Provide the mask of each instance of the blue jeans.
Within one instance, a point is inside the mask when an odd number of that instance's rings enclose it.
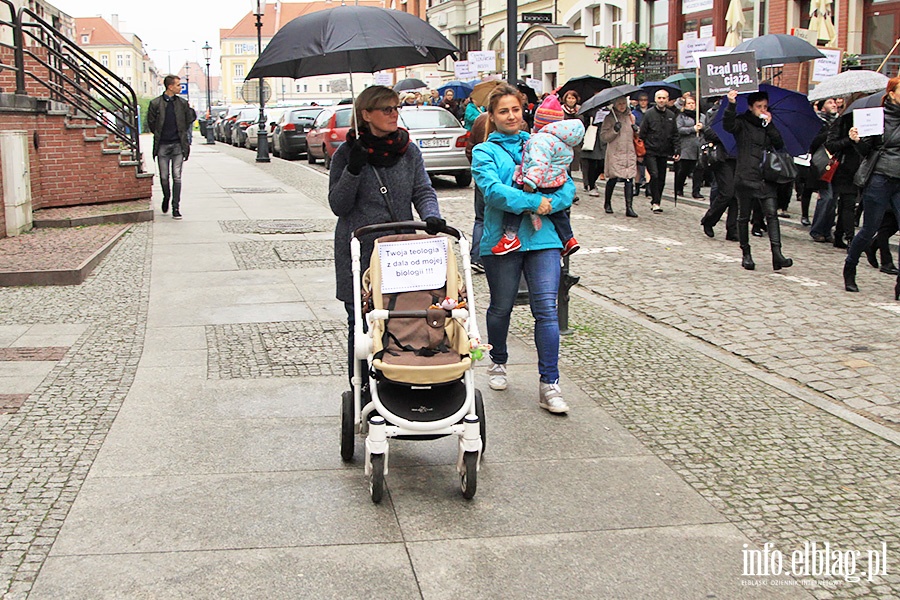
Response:
[[[184,154],[180,142],[171,144],[161,144],[158,149],[157,159],[158,163],[160,182],[165,201],[171,198],[173,210],[177,211],[180,205],[182,170]],[[170,191],[170,165],[171,167],[171,179],[172,183]]]
[[[809,235],[827,237],[830,235],[835,222],[835,212],[836,204],[831,185],[829,184],[819,192],[819,198],[816,205]]]
[[[884,215],[888,208],[893,207],[894,215],[900,215],[900,179],[891,177],[876,173],[872,175],[869,183],[863,193],[863,225],[854,237],[850,245],[846,259],[846,263],[853,266],[857,265],[861,254],[872,242],[882,222]]]
[[[493,363],[505,364],[508,360],[507,340],[511,313],[518,291],[520,277],[524,274],[528,286],[531,311],[535,320],[534,339],[537,349],[540,380],[545,383],[557,383],[559,378],[558,364],[560,339],[557,306],[557,298],[561,273],[559,248],[524,252],[515,252],[505,255],[486,255],[481,257],[485,269],[491,297],[486,319],[489,344],[493,346],[490,352]]]

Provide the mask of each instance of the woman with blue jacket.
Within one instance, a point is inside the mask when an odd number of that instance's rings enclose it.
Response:
[[[472,170],[478,187],[483,191],[485,200],[484,228],[481,243],[481,258],[486,274],[491,296],[486,318],[492,365],[488,371],[490,388],[503,391],[507,386],[506,364],[508,360],[507,341],[511,313],[522,274],[527,281],[532,314],[535,319],[534,337],[538,355],[539,385],[539,406],[553,413],[564,413],[569,410],[559,386],[559,333],[557,307],[557,294],[559,286],[561,241],[547,215],[569,209],[575,196],[575,187],[571,179],[552,194],[528,193],[514,185],[514,171],[522,160],[524,144],[530,135],[520,130],[525,99],[517,89],[508,85],[498,85],[488,97],[488,138],[472,150]],[[541,228],[535,229],[530,219],[523,219],[518,231],[521,249],[504,255],[492,255],[491,250],[503,234],[503,212],[519,214],[529,211],[541,216]]]

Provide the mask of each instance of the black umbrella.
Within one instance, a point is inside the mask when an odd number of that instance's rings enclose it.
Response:
[[[516,84],[516,88],[526,96],[528,102],[536,104],[538,101],[538,97],[536,92],[533,88],[529,86],[523,81],[519,80]]]
[[[426,88],[427,84],[419,79],[411,78],[407,78],[396,83],[393,87],[394,91],[398,92]]]
[[[627,96],[636,92],[641,91],[641,88],[634,85],[626,84],[606,89],[596,94],[588,100],[582,103],[581,108],[577,114],[583,114],[593,109],[609,103],[622,96]]]
[[[639,86],[645,91],[646,91],[651,99],[655,99],[655,95],[657,91],[664,90],[669,94],[670,99],[680,97],[683,93],[680,87],[675,83],[671,83],[663,81],[651,81],[645,82]]]
[[[581,101],[584,101],[591,97],[595,94],[613,86],[609,80],[589,75],[583,76],[575,77],[570,79],[558,90],[557,94],[561,100],[569,90],[574,90],[580,97]]]
[[[847,114],[857,109],[870,108],[874,108],[882,106],[883,99],[886,94],[880,91],[858,99],[849,105],[843,114]]]
[[[410,13],[369,6],[343,5],[297,17],[282,27],[274,36],[247,75],[247,79],[262,77],[290,77],[295,78],[343,73],[372,73],[381,70],[403,66],[436,63],[450,55],[454,57],[458,49],[427,22]]]
[[[757,63],[759,67],[775,64],[800,63],[826,57],[814,46],[796,36],[784,34],[769,34],[747,40],[734,48],[731,52],[738,52],[755,51]]]

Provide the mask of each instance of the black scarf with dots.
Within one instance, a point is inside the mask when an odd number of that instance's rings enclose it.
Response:
[[[408,131],[400,128],[384,137],[376,137],[366,128],[361,128],[359,132],[359,144],[368,151],[368,164],[377,167],[391,167],[398,163],[407,150],[410,140]],[[354,131],[350,130],[347,134],[347,141],[352,143],[357,140]]]

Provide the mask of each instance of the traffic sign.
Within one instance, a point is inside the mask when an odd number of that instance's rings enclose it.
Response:
[[[188,83],[184,82],[180,82],[180,88],[179,95],[187,95],[188,93]]]
[[[526,23],[553,23],[553,18],[551,13],[521,13],[521,22]]]

